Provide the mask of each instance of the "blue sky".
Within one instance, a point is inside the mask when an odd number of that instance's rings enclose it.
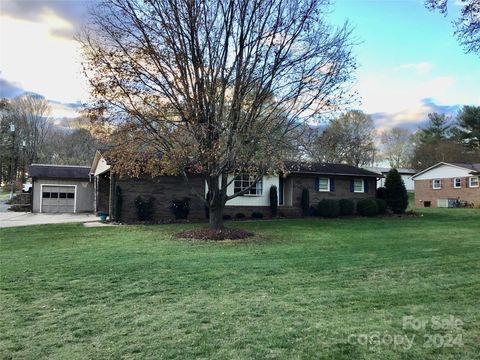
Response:
[[[328,20],[334,24],[341,24],[347,19],[354,28],[353,36],[360,42],[354,49],[359,65],[356,87],[362,99],[362,103],[355,106],[372,115],[380,129],[398,126],[414,129],[423,124],[429,111],[455,113],[462,104],[480,105],[480,56],[472,54],[465,54],[453,36],[452,22],[460,7],[451,0],[447,19],[438,13],[430,12],[423,6],[423,0],[338,0],[332,5]],[[81,73],[78,44],[73,40],[73,35],[80,27],[85,16],[85,1],[67,0],[57,1],[1,0],[0,8],[0,97],[14,97],[26,91],[40,94],[52,101],[54,117],[75,116],[78,102],[88,101],[88,91]]]

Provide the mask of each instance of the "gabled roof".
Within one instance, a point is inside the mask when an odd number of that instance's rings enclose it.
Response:
[[[63,179],[90,180],[89,173],[90,168],[85,166],[67,165],[59,165],[37,164],[32,164],[29,168],[29,175],[33,178]]]
[[[351,165],[343,164],[320,163],[312,162],[298,162],[288,161],[284,163],[286,169],[289,173],[308,174],[331,175],[363,176],[361,177],[383,177],[381,174],[364,169],[356,167]]]
[[[480,173],[480,163],[454,163],[440,162],[430,167],[419,172],[410,178],[412,178],[413,179],[424,173],[429,171],[439,166],[444,165],[450,166],[466,170],[470,170],[471,175],[472,174],[476,174]]]

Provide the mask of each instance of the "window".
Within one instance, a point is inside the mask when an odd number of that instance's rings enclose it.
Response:
[[[441,179],[435,179],[432,181],[432,185],[433,189],[441,189],[442,185]]]
[[[479,187],[479,177],[477,176],[473,177],[470,177],[469,180],[469,187]]]
[[[74,193],[67,193],[67,198],[70,199],[74,199]]]
[[[461,178],[454,178],[454,188],[461,188]]]
[[[319,178],[319,182],[318,191],[323,192],[329,192],[330,190],[330,179],[328,178]]]
[[[50,192],[43,192],[42,194],[42,198],[50,198]]]
[[[58,198],[58,193],[54,192],[51,193],[51,198]]]
[[[66,193],[59,193],[60,196],[59,197],[63,199],[64,199],[68,196],[67,195]]]
[[[240,175],[235,178],[234,183],[234,192],[236,193],[242,191],[248,187],[253,186],[243,195],[258,196],[262,196],[262,179],[256,182],[255,181],[256,177],[249,175]]]
[[[355,178],[354,181],[354,192],[361,193],[365,192],[364,191],[364,181],[363,179]]]

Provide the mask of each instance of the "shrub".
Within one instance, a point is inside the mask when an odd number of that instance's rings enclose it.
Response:
[[[235,215],[236,219],[241,220],[241,219],[245,219],[246,215],[245,217],[245,214],[241,213],[238,213]]]
[[[153,216],[154,210],[154,198],[150,196],[149,198],[145,200],[141,196],[137,196],[134,202],[136,208],[137,214],[137,219],[140,221],[151,221]]]
[[[307,216],[309,212],[310,203],[309,194],[309,190],[305,188],[302,191],[301,200],[302,216]]]
[[[115,213],[114,216],[114,220],[117,222],[121,222],[121,218],[123,202],[122,190],[121,189],[119,186],[116,186],[115,197],[115,205],[114,209]]]
[[[378,210],[378,214],[385,214],[387,211],[387,204],[385,200],[377,198],[376,201]]]
[[[318,212],[316,208],[312,206],[309,207],[308,216],[309,216],[313,217],[318,216]]]
[[[375,199],[364,199],[357,202],[357,213],[363,216],[375,216],[378,212],[378,208],[377,203]]]
[[[272,218],[277,216],[278,208],[278,198],[277,187],[273,185],[270,188],[269,196],[270,204],[270,210]]]
[[[379,187],[378,189],[377,187],[376,194],[376,198],[381,199],[385,199],[386,195],[386,188],[384,187]]]
[[[223,216],[223,220],[231,220],[232,218],[232,216],[228,214],[224,214]]]
[[[389,208],[396,214],[404,213],[408,205],[408,194],[403,181],[400,175],[396,169],[391,169],[388,173],[386,178],[385,185],[385,199]]]
[[[170,205],[170,209],[174,215],[177,220],[182,219],[187,219],[190,209],[190,200],[189,198],[185,198],[181,200],[172,200]]]
[[[263,213],[259,212],[252,212],[251,217],[253,219],[262,219],[263,217]]]
[[[352,215],[354,214],[355,204],[353,200],[349,199],[343,199],[339,200],[339,205],[340,215],[347,216]]]
[[[318,213],[320,216],[327,217],[336,217],[338,216],[340,212],[339,201],[335,199],[323,199],[319,202],[318,207]]]

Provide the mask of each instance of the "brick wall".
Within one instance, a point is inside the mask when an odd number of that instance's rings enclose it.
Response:
[[[147,176],[138,178],[119,177],[115,182],[122,190],[123,201],[122,212],[122,221],[129,223],[137,222],[136,208],[134,204],[135,198],[140,195],[146,199],[150,196],[155,198],[154,208],[155,206],[154,218],[155,222],[174,220],[174,216],[169,208],[172,200],[189,197],[191,201],[190,213],[188,218],[195,221],[206,220],[205,208],[202,202],[189,191],[180,177],[166,176],[153,179]],[[335,176],[335,192],[321,192],[315,191],[315,175],[293,175],[292,202],[291,206],[278,206],[278,212],[280,216],[294,217],[301,216],[301,194],[304,187],[310,191],[310,204],[315,207],[322,198],[350,198],[356,200],[375,197],[376,178],[365,179],[368,183],[369,193],[356,193],[350,192],[350,176]],[[234,217],[238,213],[243,213],[247,218],[251,217],[252,212],[261,212],[266,217],[270,216],[270,208],[265,206],[226,206],[223,213]],[[198,176],[190,179],[192,185],[198,193],[205,194],[205,184],[203,178]]]
[[[442,179],[442,189],[433,189],[432,180],[415,180],[415,207],[424,207],[425,202],[430,202],[431,207],[437,207],[437,199],[455,199],[460,198],[460,200],[464,200],[474,204],[476,208],[480,206],[480,187],[472,188],[468,187],[468,177],[462,177],[462,188],[454,188],[453,179],[449,178]]]
[[[174,216],[170,209],[171,201],[184,199],[186,197],[190,198],[190,213],[188,218],[191,220],[205,220],[205,209],[203,203],[189,191],[180,177],[168,176],[153,178],[145,177],[133,178],[121,177],[117,178],[116,183],[122,190],[123,201],[122,208],[122,221],[129,223],[133,223],[137,221],[136,208],[134,202],[136,197],[140,195],[145,199],[151,196],[155,199],[154,204],[154,213],[153,218],[155,222],[174,220]],[[201,194],[204,194],[205,188],[203,179],[199,177],[191,177],[190,182],[193,188]]]
[[[316,207],[319,201],[325,198],[343,199],[346,198],[357,200],[375,197],[376,189],[376,178],[364,178],[368,183],[368,193],[356,193],[350,191],[350,182],[353,177],[343,176],[338,176],[334,177],[335,185],[335,192],[320,192],[315,190],[315,178],[318,176],[312,175],[293,175],[293,190],[292,205],[297,208],[301,208],[301,196],[304,188],[308,189],[310,193],[310,204]]]

